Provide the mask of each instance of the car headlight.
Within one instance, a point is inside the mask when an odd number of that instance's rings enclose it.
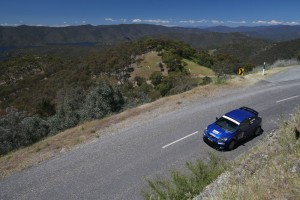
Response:
[[[226,142],[228,138],[222,138],[218,139],[218,142],[222,143]]]
[[[207,134],[207,127],[204,131],[204,135]]]

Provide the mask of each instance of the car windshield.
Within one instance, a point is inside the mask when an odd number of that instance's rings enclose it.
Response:
[[[216,123],[217,125],[226,130],[230,132],[233,132],[238,126],[238,124],[234,123],[234,122],[227,119],[223,117],[222,117],[220,118],[216,121]]]

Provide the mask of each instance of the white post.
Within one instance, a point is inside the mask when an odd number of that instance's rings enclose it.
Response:
[[[262,74],[264,77],[265,73],[265,67],[266,63],[264,62],[263,66],[263,70]]]

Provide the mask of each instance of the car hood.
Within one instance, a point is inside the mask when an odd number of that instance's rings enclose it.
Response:
[[[233,133],[226,130],[222,128],[215,123],[212,124],[207,127],[207,133],[216,138],[222,138],[227,137],[232,135]]]

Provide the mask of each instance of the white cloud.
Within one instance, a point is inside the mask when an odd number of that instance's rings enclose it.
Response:
[[[105,22],[106,21],[114,22],[117,21],[111,18],[105,18]]]
[[[251,23],[255,24],[259,24],[262,25],[260,24],[271,25],[278,25],[285,24],[285,22],[274,20],[269,21],[261,20],[257,20],[259,21],[254,21]]]
[[[1,24],[1,26],[14,26],[12,27],[20,26],[20,24],[12,24],[4,23],[6,24]]]
[[[140,19],[133,19],[132,22],[135,23],[141,23],[143,21]]]
[[[215,20],[211,20],[211,23],[216,24],[224,24],[224,21]]]
[[[152,19],[148,20],[143,20],[143,22],[152,23],[158,23],[167,24],[171,22],[168,20],[155,19]]]
[[[133,18],[132,23],[142,23],[142,22],[146,23],[150,23],[163,24],[167,24],[171,22],[168,20],[154,19],[134,19]]]
[[[187,20],[179,21],[179,23],[193,24],[198,23],[207,23],[207,20],[203,19],[201,20]]]
[[[274,20],[271,20],[269,23],[269,24],[274,25],[278,25],[283,24],[283,22]]]
[[[227,23],[238,24],[246,24],[248,22],[244,21],[227,21]]]
[[[285,22],[286,25],[299,25],[300,23],[298,22],[293,21],[291,22]]]

